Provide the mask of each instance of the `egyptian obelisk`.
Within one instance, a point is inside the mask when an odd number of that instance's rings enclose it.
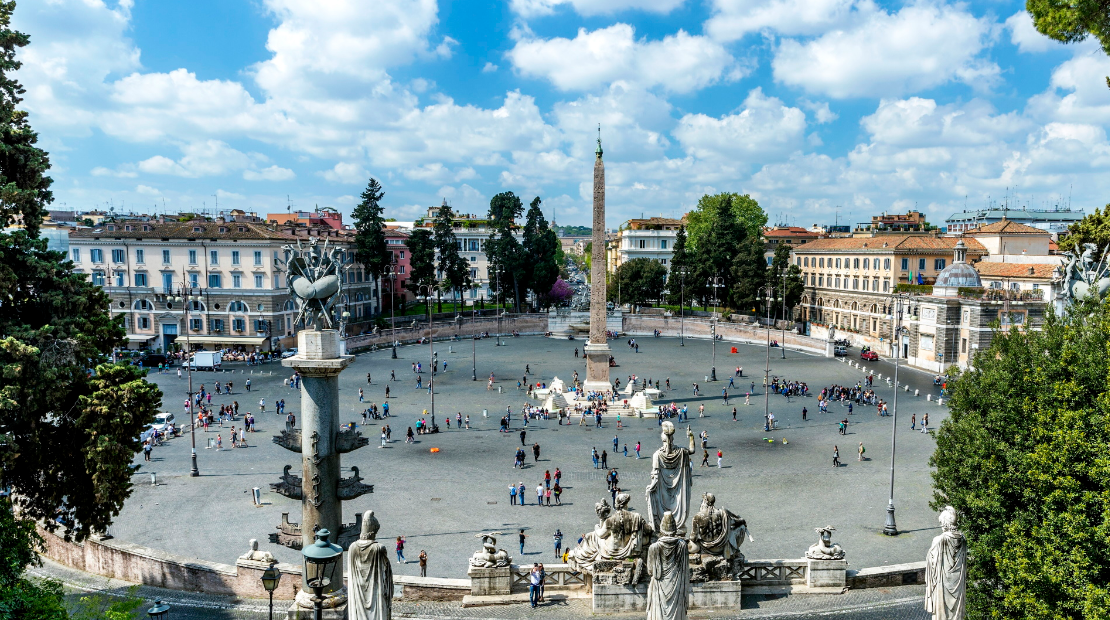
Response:
[[[605,188],[605,174],[599,126],[593,181],[593,201],[590,318],[589,340],[585,347],[585,353],[587,360],[587,370],[584,388],[588,391],[606,392],[612,389],[609,377],[609,365],[610,349],[607,343],[606,273]]]

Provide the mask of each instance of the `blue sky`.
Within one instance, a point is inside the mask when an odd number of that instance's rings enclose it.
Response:
[[[21,54],[26,109],[52,158],[56,208],[161,211],[237,208],[263,213],[327,205],[348,213],[371,175],[383,182],[389,216],[409,220],[445,198],[460,211],[485,214],[491,195],[509,189],[529,200],[537,194],[561,224],[588,224],[595,127],[601,122],[608,179],[608,226],[644,214],[680,217],[706,192],[737,191],[755,196],[775,220],[799,225],[866,220],[872,214],[918,207],[937,223],[954,211],[1000,201],[1039,207],[1067,204],[1089,211],[1110,201],[1109,60],[1093,42],[1064,46],[1035,33],[1020,1],[874,3],[870,0],[392,0],[356,1],[240,0],[168,2],[149,0],[42,0],[18,5],[13,23],[33,39]]]

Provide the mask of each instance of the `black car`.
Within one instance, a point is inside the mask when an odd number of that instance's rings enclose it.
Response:
[[[157,353],[152,353],[132,361],[132,365],[137,365],[141,362],[142,366],[146,368],[155,367],[155,368],[160,364],[167,364],[169,360],[166,355]]]

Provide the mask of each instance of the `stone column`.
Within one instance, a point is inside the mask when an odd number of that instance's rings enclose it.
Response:
[[[282,360],[283,366],[291,367],[300,373],[302,380],[301,395],[302,487],[303,491],[302,506],[301,535],[303,548],[310,546],[315,540],[315,531],[324,527],[332,533],[331,542],[336,543],[342,529],[342,508],[338,493],[340,474],[340,458],[335,443],[339,427],[338,400],[338,377],[341,371],[353,361],[353,356],[340,354],[339,333],[335,330],[304,330],[298,333],[298,355]],[[342,580],[336,580],[327,591],[338,590],[342,585]],[[307,590],[307,584],[303,583],[302,588]]]
[[[599,136],[594,170],[591,277],[590,322],[589,343],[584,347],[587,360],[587,371],[584,386],[586,390],[607,391],[611,389],[609,378],[609,364],[610,349],[607,343],[606,326],[606,273],[605,190],[605,175],[601,144]]]

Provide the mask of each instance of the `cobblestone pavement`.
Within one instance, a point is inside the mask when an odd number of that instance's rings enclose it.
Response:
[[[892,618],[903,620],[928,620],[923,608],[923,585],[849,591],[841,595],[781,596],[744,596],[741,611],[717,612],[691,610],[691,618],[732,619],[784,618],[840,620],[878,620]],[[102,594],[108,597],[133,596],[144,600],[143,610],[158,599],[170,604],[174,620],[262,620],[268,618],[268,601],[255,599],[245,600],[142,586],[95,576],[46,561],[42,567],[31,569],[32,576],[59,580],[64,586],[70,601],[85,596]],[[462,608],[458,602],[410,602],[395,600],[393,609],[395,617],[408,618],[485,620],[541,617],[547,620],[577,619],[590,616],[590,599],[572,599],[563,603],[543,605],[534,610],[522,604],[471,608]],[[275,604],[276,618],[289,604],[278,600]],[[615,618],[640,618],[643,614],[607,614]]]
[[[528,399],[516,387],[529,364],[529,381],[569,380],[576,369],[584,376],[584,360],[573,355],[585,342],[525,337],[507,339],[501,348],[491,338],[476,343],[478,381],[471,380],[471,341],[435,344],[448,370],[437,377],[435,405],[442,434],[421,436],[414,445],[404,443],[404,432],[430,404],[427,389],[416,389],[411,363],[421,361],[427,378],[428,345],[400,347],[397,361],[386,350],[361,355],[340,377],[340,421],[361,421],[358,412],[372,402],[380,403],[389,384],[393,441],[384,449],[378,447],[378,425],[362,428],[371,445],[342,457],[343,467],[357,466],[376,492],[344,504],[345,521],[353,521],[355,512],[374,509],[382,524],[381,539],[406,536],[408,563],[395,565],[399,574],[418,574],[414,560],[422,548],[428,550],[430,577],[463,577],[467,559],[479,546],[474,534],[492,529],[506,532],[499,542],[517,562],[553,561],[551,532],[560,527],[569,545],[595,524],[594,503],[608,497],[602,470],[592,469],[590,449],[605,450],[632,497],[632,509],[642,511],[652,452],[661,444],[655,419],[622,420],[622,430],[609,418],[602,427],[557,424],[556,420],[529,422],[525,444],[540,443],[541,458],[520,471],[512,468],[513,452],[521,446],[519,409]],[[692,432],[707,430],[712,464],[718,447],[724,452],[723,468],[699,467],[701,450],[694,462],[694,493],[715,492],[718,504],[746,517],[755,540],[742,547],[747,558],[798,558],[815,539],[814,526],[834,525],[853,569],[922,560],[938,528],[935,514],[929,509],[931,436],[910,431],[909,413],[928,413],[935,428],[947,410],[925,400],[925,393],[936,393],[929,376],[903,369],[902,379],[922,394],[900,392],[895,497],[900,537],[881,535],[889,490],[892,417],[879,418],[872,407],[855,408],[847,436],[838,435],[836,421],[847,417],[847,408],[835,403],[827,414],[817,414],[816,397],[789,400],[772,394],[770,402],[782,429],[764,433],[762,380],[765,352],[762,347],[717,343],[718,383],[707,383],[712,349],[708,341],[643,338],[637,355],[621,340],[610,343],[619,366],[611,371],[625,382],[629,374],[672,381],[664,402],[690,405]],[[299,470],[299,456],[270,442],[283,423],[273,412],[275,399],[285,398],[288,410],[299,414],[299,392],[282,386],[289,370],[272,364],[253,368],[230,365],[231,373],[194,373],[194,387],[232,380],[235,395],[213,397],[213,404],[239,401],[240,413],[256,412],[258,430],[247,449],[229,449],[229,428],[196,433],[201,477],[189,478],[189,435],[156,449],[151,464],[137,458],[136,488],[111,530],[118,540],[151,546],[188,557],[232,564],[253,537],[282,561],[299,563],[299,552],[266,542],[286,511],[298,522],[300,504],[269,491],[287,463]],[[853,384],[864,375],[845,363],[792,351],[771,350],[771,374],[808,383],[813,393],[832,383]],[[544,471],[564,470],[563,506],[537,508],[533,492]],[[181,414],[187,381],[156,373],[149,376],[165,391],[165,409]],[[527,506],[509,506],[508,485],[522,481],[527,485]],[[731,405],[725,406],[720,394],[739,364],[745,373],[730,391]],[[499,434],[498,421],[508,405],[514,412],[513,430]],[[471,417],[471,431],[455,429],[455,412]],[[515,539],[519,528],[529,536],[522,556]],[[830,467],[833,445],[840,447],[842,467]],[[251,487],[263,490],[263,506],[252,505]],[[866,461],[852,459],[861,440],[866,447]],[[893,370],[887,363],[869,364],[886,377]],[[204,447],[221,433],[224,450]],[[890,401],[894,391],[881,383],[879,396]],[[621,457],[613,453],[613,436],[618,435]],[[642,442],[642,459],[634,458],[635,442]],[[694,381],[701,384],[702,396],[691,396]],[[495,389],[486,390],[489,373],[495,374]],[[743,394],[757,383],[749,406]],[[258,400],[266,398],[266,414],[258,413]],[[809,421],[801,421],[801,407],[809,408]],[[157,473],[158,486],[151,486],[149,472]],[[358,388],[365,389],[365,403],[359,404]],[[252,379],[251,393],[244,392],[246,378]],[[705,405],[705,418],[698,418],[698,406]],[[452,415],[450,431],[443,419]],[[388,381],[391,369],[399,380]]]

